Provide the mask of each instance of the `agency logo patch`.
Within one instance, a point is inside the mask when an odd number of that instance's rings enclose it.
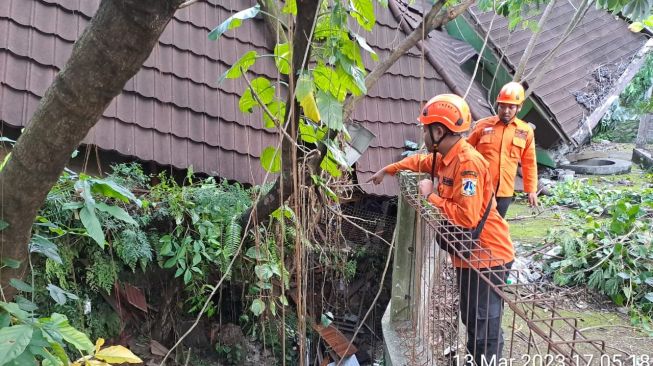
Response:
[[[476,193],[477,179],[475,178],[462,178],[462,195],[465,196],[474,196]]]

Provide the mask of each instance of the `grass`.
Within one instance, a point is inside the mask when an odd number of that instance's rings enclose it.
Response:
[[[514,202],[508,209],[507,218],[510,228],[511,237],[513,241],[523,244],[537,244],[542,242],[547,235],[549,229],[564,226],[567,222],[564,218],[565,209],[557,209],[553,210],[546,208],[541,208],[544,212],[538,213],[527,205],[525,201],[520,199]]]

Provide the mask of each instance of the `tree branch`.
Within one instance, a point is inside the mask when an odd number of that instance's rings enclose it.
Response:
[[[537,31],[533,33],[521,58],[512,81],[520,82],[525,70],[527,63],[530,58],[535,45],[538,38],[544,27],[545,23],[549,16],[557,1],[558,0],[551,0],[543,12],[538,22],[538,27]]]
[[[271,33],[272,34],[279,37],[280,43],[287,43],[288,41],[284,28],[280,21],[281,17],[281,12],[278,7],[274,0],[257,0],[258,3],[263,11],[262,14],[263,14],[266,25]]]
[[[558,42],[538,63],[524,79],[530,79],[533,74],[537,71],[533,82],[529,83],[529,87],[526,96],[527,99],[544,76],[545,75],[551,61],[557,54],[557,52],[562,45],[568,38],[576,27],[580,22],[592,4],[594,0],[583,0],[583,1],[572,18],[562,37],[558,41]]]

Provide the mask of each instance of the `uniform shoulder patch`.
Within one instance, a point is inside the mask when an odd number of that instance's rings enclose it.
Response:
[[[462,192],[461,192],[463,196],[473,196],[476,194],[477,180],[476,178],[470,178],[462,178]]]
[[[528,131],[526,130],[517,129],[516,131],[515,129],[515,134],[514,136],[518,138],[525,139],[523,140],[527,139],[528,133]]]
[[[496,134],[495,133],[495,129],[492,127],[486,127],[481,130],[481,136],[490,135]]]
[[[466,177],[477,177],[478,175],[479,174],[475,171],[471,170],[464,170],[463,172],[462,170],[461,176]]]

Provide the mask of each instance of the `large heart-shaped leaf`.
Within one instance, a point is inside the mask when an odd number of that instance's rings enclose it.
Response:
[[[374,12],[374,8],[372,0],[351,0],[350,3],[352,10],[351,14],[365,30],[371,31],[374,25],[376,20]]]
[[[33,329],[31,325],[17,325],[0,329],[0,365],[4,365],[15,359],[23,353],[30,342],[32,337]]]
[[[222,83],[226,79],[235,79],[239,77],[251,67],[256,61],[258,55],[256,51],[253,50],[246,53],[237,61],[222,75],[218,81],[218,84]]]
[[[327,125],[329,129],[339,131],[343,129],[343,105],[334,97],[329,93],[324,92],[320,90],[317,93],[317,105],[323,122]]]
[[[267,171],[271,173],[278,173],[281,169],[281,159],[280,152],[276,149],[270,146],[265,148],[262,154],[260,159],[262,167]]]
[[[57,246],[45,237],[38,235],[34,235],[29,245],[29,249],[31,253],[38,253],[42,254],[48,258],[59,264],[63,264],[62,260],[59,254]]]
[[[266,105],[273,101],[275,92],[275,87],[270,82],[270,81],[263,77],[259,77],[251,81],[251,89],[249,86],[244,92],[239,101],[239,108],[242,113],[252,113],[252,108],[259,105],[259,103],[252,94],[252,90],[254,91],[262,103]]]

